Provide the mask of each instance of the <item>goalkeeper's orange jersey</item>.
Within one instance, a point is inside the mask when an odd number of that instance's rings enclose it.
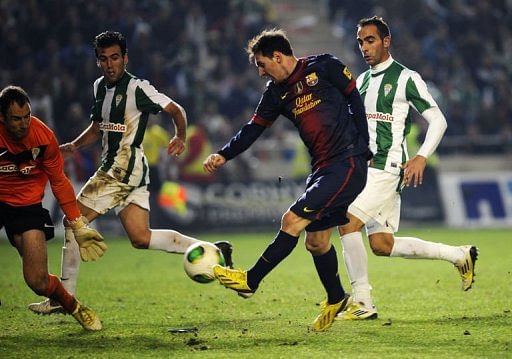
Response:
[[[66,216],[70,220],[78,218],[80,214],[76,201],[74,190],[69,180],[64,173],[63,168],[64,162],[58,146],[57,140],[52,130],[36,117],[32,116],[28,133],[23,139],[17,140],[10,137],[3,122],[0,122],[0,202],[13,206],[26,206],[42,202],[46,185],[49,179],[52,191]]]

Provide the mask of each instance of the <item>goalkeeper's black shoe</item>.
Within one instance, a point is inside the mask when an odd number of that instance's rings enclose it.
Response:
[[[233,249],[231,244],[227,241],[218,241],[213,243],[214,245],[218,247],[222,254],[224,258],[225,262],[225,267],[232,268],[233,268],[232,253]]]

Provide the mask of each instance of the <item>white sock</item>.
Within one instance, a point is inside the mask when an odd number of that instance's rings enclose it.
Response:
[[[450,262],[454,264],[464,256],[464,251],[459,247],[446,245],[441,243],[428,242],[414,237],[394,237],[394,245],[390,254],[393,257],[401,257],[411,259],[441,259]]]
[[[341,240],[343,247],[343,255],[348,275],[353,291],[353,298],[354,302],[362,302],[366,307],[371,308],[373,304],[370,293],[371,289],[368,277],[368,258],[366,250],[363,243],[361,232],[354,232],[341,236]]]
[[[73,232],[71,228],[65,228],[65,238],[64,247],[62,248],[61,269],[61,281],[64,288],[70,293],[74,296],[76,293],[77,279],[79,271],[80,261],[81,261],[80,256],[78,243],[75,240]]]
[[[185,253],[186,249],[191,245],[200,241],[196,239],[182,234],[176,231],[172,230],[151,230],[151,236],[148,249],[159,250],[174,253]]]

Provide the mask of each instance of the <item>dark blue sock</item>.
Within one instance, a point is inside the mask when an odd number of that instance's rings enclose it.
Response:
[[[313,256],[315,266],[320,279],[327,293],[327,300],[329,304],[334,304],[339,302],[345,297],[345,293],[340,280],[338,270],[338,264],[336,252],[334,246],[331,246],[330,250],[324,254],[319,256]]]
[[[298,238],[280,230],[273,242],[269,244],[269,245],[255,264],[247,273],[247,278],[248,284],[251,289],[256,290],[259,284],[264,277],[285,258],[293,251],[298,242]]]

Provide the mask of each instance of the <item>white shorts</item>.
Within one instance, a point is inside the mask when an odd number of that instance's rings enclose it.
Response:
[[[87,182],[82,188],[78,195],[77,200],[84,205],[92,209],[102,215],[106,213],[111,209],[115,208],[116,215],[130,204],[133,203],[146,210],[150,211],[149,200],[149,193],[147,186],[139,187],[135,187],[121,182],[99,169]]]
[[[355,216],[365,223],[368,235],[375,233],[393,233],[398,231],[400,216],[400,208],[401,202],[400,195],[397,190],[400,183],[400,177],[385,171],[373,168],[369,168],[367,182],[365,188],[351,204],[348,209],[348,212]]]

